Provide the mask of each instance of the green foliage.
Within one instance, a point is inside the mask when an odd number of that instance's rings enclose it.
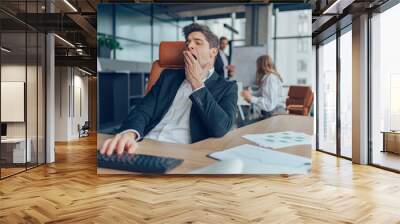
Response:
[[[100,35],[97,40],[99,46],[105,46],[112,50],[117,49],[122,50],[123,48],[121,47],[119,42],[113,38],[109,36],[105,35]]]

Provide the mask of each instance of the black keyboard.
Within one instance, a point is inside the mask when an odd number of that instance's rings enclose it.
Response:
[[[121,156],[115,153],[109,156],[101,154],[97,150],[97,163],[98,167],[105,168],[115,169],[133,172],[144,173],[149,173],[156,174],[165,173],[181,164],[184,160],[175,158],[154,156],[149,155],[137,154],[129,154],[124,152]]]

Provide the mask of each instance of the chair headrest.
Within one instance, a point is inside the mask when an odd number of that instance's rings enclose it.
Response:
[[[308,97],[312,95],[312,91],[310,87],[306,86],[290,86],[288,94],[289,97],[294,98],[304,98]]]
[[[185,48],[185,43],[182,41],[164,41],[160,43],[159,54],[159,64],[161,67],[176,68],[182,68],[184,67],[184,63],[183,52]]]

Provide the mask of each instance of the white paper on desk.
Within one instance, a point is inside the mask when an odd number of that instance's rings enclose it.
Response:
[[[307,173],[311,168],[311,159],[306,158],[286,153],[280,152],[251,145],[245,144],[233,148],[222,151],[212,153],[208,156],[220,160],[227,160],[240,159],[243,163],[243,168],[242,173],[245,174],[300,174]]]
[[[309,144],[311,144],[311,136],[308,135],[300,132],[296,132],[289,131],[285,132],[268,133],[260,134],[250,134],[242,136],[242,137],[247,139],[261,146],[271,148],[273,149],[282,148],[298,145]]]
[[[243,91],[243,83],[241,82],[236,82],[236,83],[238,87],[238,99],[237,104],[238,106],[245,105],[250,105],[250,103],[249,103],[244,99],[245,98],[241,96],[241,92]]]

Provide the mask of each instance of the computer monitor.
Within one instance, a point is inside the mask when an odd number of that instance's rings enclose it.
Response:
[[[3,136],[7,136],[7,124],[5,123],[1,123],[1,134],[2,138]]]

